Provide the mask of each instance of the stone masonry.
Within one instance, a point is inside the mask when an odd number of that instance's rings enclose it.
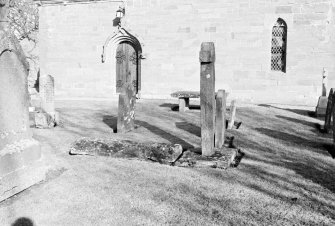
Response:
[[[27,80],[28,66],[25,57],[17,39],[7,31],[7,21],[1,16],[6,15],[9,0],[1,1],[0,8],[0,201],[5,199],[25,189],[42,180],[45,176],[46,170],[41,163],[42,157],[40,144],[32,138],[32,134],[29,128],[28,105],[29,105]]]
[[[321,91],[320,82],[320,71],[326,67],[329,72],[329,87],[335,87],[335,0],[280,0],[276,1],[256,0],[249,1],[241,0],[232,1],[228,0],[127,0],[125,5],[126,15],[122,20],[123,26],[140,41],[143,51],[143,58],[141,67],[142,77],[142,98],[169,98],[172,92],[182,90],[199,91],[200,87],[198,57],[198,49],[201,43],[210,41],[215,43],[217,56],[216,69],[217,74],[216,87],[230,92],[230,97],[242,101],[260,103],[259,102],[309,104],[315,107]],[[55,89],[56,97],[65,98],[87,97],[92,98],[110,98],[115,92],[115,46],[110,46],[106,63],[102,65],[100,59],[103,44],[107,37],[118,29],[112,23],[120,3],[112,0],[107,2],[99,2],[88,4],[80,4],[72,3],[51,5],[46,3],[40,6],[40,59],[41,73],[53,75],[57,81]],[[272,29],[279,17],[287,23],[287,53],[285,73],[271,70],[271,49]]]

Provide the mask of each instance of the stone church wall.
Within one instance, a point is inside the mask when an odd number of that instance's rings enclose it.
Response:
[[[125,29],[137,37],[142,46],[144,59],[142,63],[142,98],[169,98],[170,93],[180,90],[192,90],[196,91],[200,89],[200,75],[199,54],[201,42],[210,41],[215,42],[216,54],[216,89],[225,89],[230,92],[230,96],[246,102],[300,104],[316,105],[317,97],[321,95],[322,69],[326,68],[329,73],[329,87],[335,87],[335,1],[315,0],[280,0],[276,1],[262,0],[127,0],[126,4],[126,15],[122,22]],[[113,19],[120,3],[111,1],[86,4],[46,5],[40,7],[40,65],[42,74],[49,74],[55,77],[55,90],[57,98],[108,98],[115,97],[115,47],[109,46],[105,63],[101,63],[102,47],[107,37],[117,30],[113,25]],[[279,17],[287,23],[287,48],[286,73],[271,71],[271,50],[272,28]]]

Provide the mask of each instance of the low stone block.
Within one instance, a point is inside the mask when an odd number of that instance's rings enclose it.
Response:
[[[28,166],[23,167],[15,171],[10,173],[3,177],[0,177],[0,202],[34,185],[35,184],[44,180],[47,172],[49,168],[46,165],[42,164],[42,163],[41,159]]]
[[[0,178],[25,166],[29,165],[33,162],[39,160],[41,157],[41,149],[39,143],[33,139],[23,139],[12,144],[9,144],[2,149],[0,155]]]
[[[35,114],[35,124],[36,128],[50,128],[55,126],[55,123],[54,118],[47,113],[38,112],[36,113]]]

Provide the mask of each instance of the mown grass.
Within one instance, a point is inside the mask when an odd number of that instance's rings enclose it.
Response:
[[[332,135],[321,133],[317,128],[320,120],[309,116],[307,108],[297,108],[269,105],[247,105],[238,107],[237,116],[243,123],[239,130],[229,131],[228,135],[235,135],[235,145],[243,150],[246,154],[238,168],[225,170],[215,169],[198,169],[174,167],[134,160],[115,159],[106,157],[70,156],[66,153],[72,142],[81,137],[128,139],[140,142],[163,142],[178,143],[184,146],[199,148],[200,142],[200,110],[196,109],[185,113],[171,111],[171,102],[142,100],[138,103],[136,116],[138,129],[125,135],[112,133],[117,113],[116,102],[73,102],[65,101],[57,103],[63,125],[52,130],[35,130],[34,135],[45,147],[50,146],[59,161],[58,165],[66,167],[66,171],[37,186],[31,188],[12,199],[0,204],[0,221],[9,224],[22,215],[28,217],[38,225],[335,225],[335,159],[333,158]]]

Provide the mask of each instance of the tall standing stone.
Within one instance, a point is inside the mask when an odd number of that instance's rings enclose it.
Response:
[[[36,140],[32,139],[32,134],[29,128],[29,114],[28,110],[29,104],[27,75],[28,77],[28,65],[25,57],[17,39],[7,29],[8,24],[7,19],[8,0],[1,0],[0,3],[0,201],[5,199],[21,191],[42,180],[45,175],[45,169],[40,165],[41,159],[41,149],[39,144]]]
[[[201,50],[199,56],[200,64],[200,94],[201,116],[201,139],[202,155],[207,156],[214,154],[214,135],[215,113],[215,70],[214,66],[215,60],[215,54],[214,43],[210,42],[206,42],[201,44]]]
[[[329,131],[331,128],[331,122],[333,118],[334,102],[334,90],[335,89],[331,88],[328,96],[328,100],[327,105],[325,119],[324,128],[325,132],[329,132]]]
[[[216,98],[216,108],[215,127],[215,147],[220,148],[223,146],[224,142],[225,135],[226,119],[226,95],[225,90],[218,90]]]
[[[136,97],[136,93],[131,84],[129,84],[124,87],[123,93],[119,94],[118,114],[117,125],[117,132],[120,133],[125,133],[130,131],[134,129],[135,127],[134,123],[135,117],[135,109]]]

